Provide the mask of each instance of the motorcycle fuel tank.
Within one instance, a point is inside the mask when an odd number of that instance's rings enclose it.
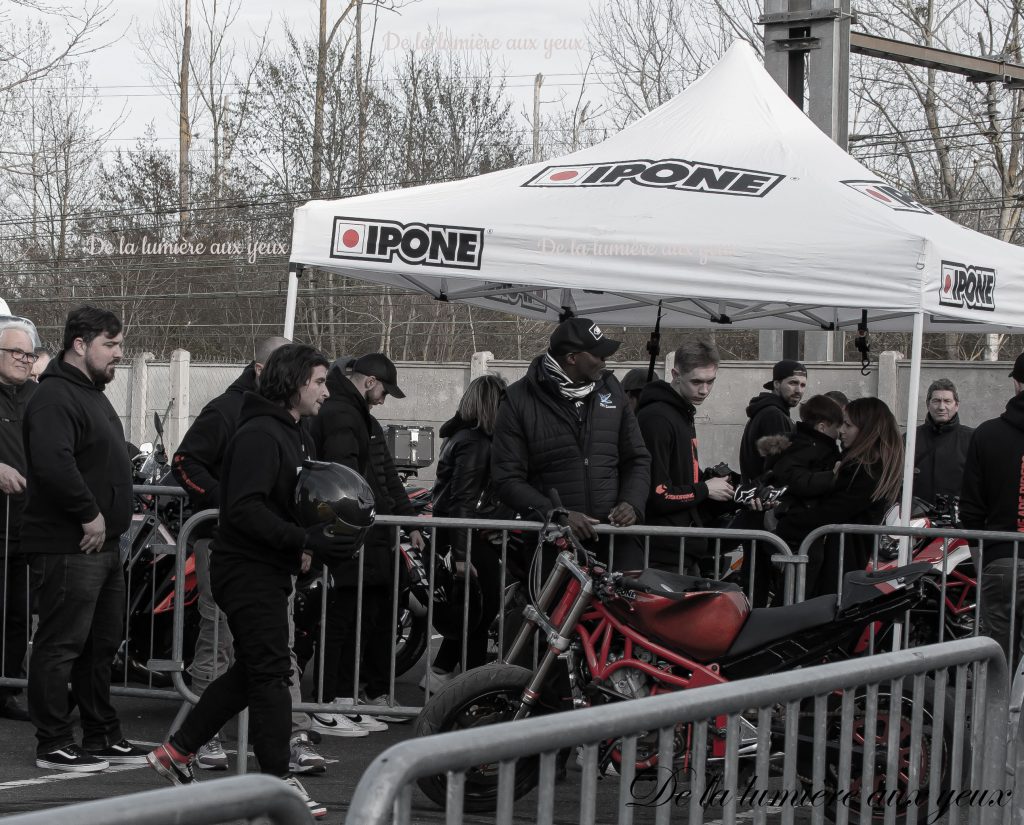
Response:
[[[732,644],[750,613],[750,607],[746,596],[739,590],[676,593],[666,596],[655,593],[636,592],[635,598],[616,600],[607,606],[619,618],[643,633],[653,637],[670,648],[683,653],[699,661],[709,661],[724,654]]]

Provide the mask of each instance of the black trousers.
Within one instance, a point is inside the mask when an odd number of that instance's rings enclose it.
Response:
[[[36,728],[37,754],[42,755],[71,744],[75,741],[68,699],[68,681],[80,712],[83,730],[83,746],[87,749],[101,749],[122,739],[119,721],[110,699],[111,664],[122,639],[125,592],[124,576],[116,545],[111,549],[89,555],[78,551],[66,554],[34,554],[31,559],[31,582],[39,616],[39,623],[34,637],[28,684],[28,711]]]
[[[356,662],[357,588],[337,585],[328,598],[324,643],[323,702],[344,697],[358,697],[355,669]],[[389,685],[392,641],[390,633],[392,586],[364,583],[359,664],[359,681],[363,684],[368,698],[375,698],[387,692]]]
[[[211,562],[211,586],[216,602],[226,614],[234,642],[235,662],[209,685],[171,740],[184,753],[193,753],[223,728],[231,718],[248,706],[250,713],[250,730],[253,747],[261,772],[280,777],[288,775],[292,703],[289,691],[291,672],[288,612],[292,581],[290,574],[259,563],[218,558],[214,550]]]
[[[3,600],[3,634],[1,642],[3,649],[0,659],[1,675],[10,678],[25,678],[24,662],[27,650],[29,620],[28,567],[25,557],[18,552],[17,545],[10,544],[6,557],[0,559],[0,596]],[[0,697],[14,696],[21,691],[19,687],[0,687]]]

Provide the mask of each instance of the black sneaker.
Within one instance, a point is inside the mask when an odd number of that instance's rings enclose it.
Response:
[[[145,764],[148,751],[138,747],[127,740],[123,739],[118,742],[101,749],[87,751],[91,756],[108,761],[111,764]]]
[[[110,764],[106,759],[88,754],[77,744],[73,743],[62,748],[41,755],[37,755],[36,762],[37,767],[47,769],[69,772],[85,773],[102,771],[109,768]]]

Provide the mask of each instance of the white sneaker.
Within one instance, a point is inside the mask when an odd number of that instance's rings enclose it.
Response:
[[[345,714],[335,713],[314,713],[310,714],[312,721],[312,729],[326,735],[355,738],[368,736],[369,730],[362,727],[351,720]]]
[[[350,721],[369,732],[381,732],[388,730],[388,725],[384,722],[373,716],[368,715],[364,713],[344,713],[343,715]],[[340,704],[350,703],[355,704],[352,698],[348,697],[343,697],[336,700]]]
[[[229,766],[229,759],[221,744],[219,736],[216,736],[201,747],[196,753],[194,762],[197,767],[204,770],[227,770]]]
[[[393,723],[407,723],[412,721],[413,717],[401,716],[395,716],[380,714],[376,714],[375,717],[378,721]],[[383,694],[377,697],[364,699],[362,703],[373,706],[389,706],[391,703],[387,694]]]
[[[315,819],[323,818],[327,813],[327,807],[312,800],[308,793],[300,782],[293,776],[289,776],[283,779],[284,783],[297,793],[309,811],[310,815]]]

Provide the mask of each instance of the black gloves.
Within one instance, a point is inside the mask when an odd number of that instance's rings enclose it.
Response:
[[[329,566],[352,559],[358,554],[361,547],[351,536],[337,536],[327,532],[329,525],[325,524],[319,524],[307,529],[303,550],[312,553],[316,562]]]

